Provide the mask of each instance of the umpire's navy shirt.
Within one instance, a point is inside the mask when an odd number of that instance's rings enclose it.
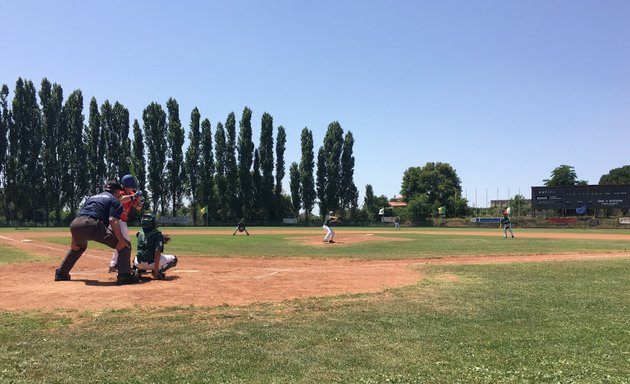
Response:
[[[123,211],[122,205],[118,199],[108,192],[103,192],[87,199],[85,203],[79,212],[79,216],[88,216],[101,221],[107,225],[109,224],[109,217],[113,217],[119,219]]]

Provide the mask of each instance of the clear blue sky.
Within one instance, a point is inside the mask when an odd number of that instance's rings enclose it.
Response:
[[[154,100],[164,106],[169,96],[179,101],[181,120],[187,129],[194,106],[211,121],[213,129],[233,111],[239,120],[245,105],[253,109],[254,142],[258,143],[261,114],[267,112],[287,130],[286,166],[300,159],[300,131],[307,126],[313,133],[317,152],[329,123],[337,121],[355,136],[355,182],[363,197],[366,185],[371,183],[376,194],[391,197],[399,193],[404,170],[431,162],[449,162],[461,179],[463,192],[472,205],[483,206],[492,199],[506,199],[519,192],[529,199],[531,186],[540,185],[561,164],[573,166],[579,178],[593,184],[612,169],[630,164],[630,1],[622,0],[514,0],[436,0],[333,0],[127,1],[62,1],[0,0],[0,81],[13,90],[17,77],[31,80],[38,86],[44,77],[63,86],[65,97],[77,88],[84,92],[86,111],[90,99],[118,101],[128,108],[132,119],[141,119],[143,109]],[[288,175],[283,183],[288,191]]]

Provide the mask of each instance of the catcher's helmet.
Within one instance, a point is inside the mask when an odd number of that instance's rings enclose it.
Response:
[[[144,229],[149,229],[151,230],[156,227],[157,223],[156,222],[156,217],[152,214],[144,214],[141,219],[141,227]]]
[[[129,174],[126,175],[121,178],[121,183],[123,187],[128,188],[136,189],[137,188],[137,184],[135,179],[133,175]]]
[[[103,190],[111,193],[115,193],[122,190],[124,188],[115,180],[110,180],[105,183]]]

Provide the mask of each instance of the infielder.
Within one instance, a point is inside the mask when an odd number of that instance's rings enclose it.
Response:
[[[329,213],[325,216],[324,223],[322,227],[326,232],[326,234],[323,240],[324,243],[335,243],[334,239],[335,233],[331,228],[333,224],[339,222],[340,218],[333,215],[333,211],[329,211]]]
[[[137,279],[131,274],[130,258],[131,246],[130,242],[125,239],[120,229],[120,218],[123,208],[116,195],[122,190],[122,186],[114,179],[106,183],[103,192],[88,198],[71,224],[70,229],[72,236],[71,247],[55,272],[55,281],[66,281],[71,280],[70,271],[87,248],[89,240],[96,241],[118,250],[119,254],[116,267],[118,271],[117,284],[127,284],[136,283]]]
[[[503,212],[503,216],[500,221],[500,225],[499,228],[503,227],[504,234],[504,238],[507,238],[507,235],[508,229],[510,233],[512,238],[514,238],[514,235],[512,230],[511,221],[508,212],[504,210]]]
[[[238,230],[238,232],[245,232],[247,235],[248,236],[250,235],[246,228],[246,226],[244,222],[244,219],[241,219],[236,228],[234,232],[233,231],[233,235],[234,237]]]
[[[128,241],[130,241],[128,228],[127,224],[132,207],[133,208],[140,212],[143,204],[143,199],[141,191],[136,192],[137,184],[135,178],[130,174],[129,174],[122,177],[121,184],[124,189],[123,194],[120,200],[123,207],[123,211],[120,218],[119,225],[124,238]],[[114,248],[108,271],[109,272],[115,272],[118,256],[118,251]]]

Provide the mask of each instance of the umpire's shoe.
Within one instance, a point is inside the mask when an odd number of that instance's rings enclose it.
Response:
[[[60,269],[57,269],[56,268],[54,281],[70,281],[71,279],[71,277],[69,273],[65,273],[65,274],[60,271]]]
[[[140,282],[139,281],[138,277],[133,274],[127,273],[119,273],[117,277],[117,279],[116,284],[120,285],[133,284]]]

